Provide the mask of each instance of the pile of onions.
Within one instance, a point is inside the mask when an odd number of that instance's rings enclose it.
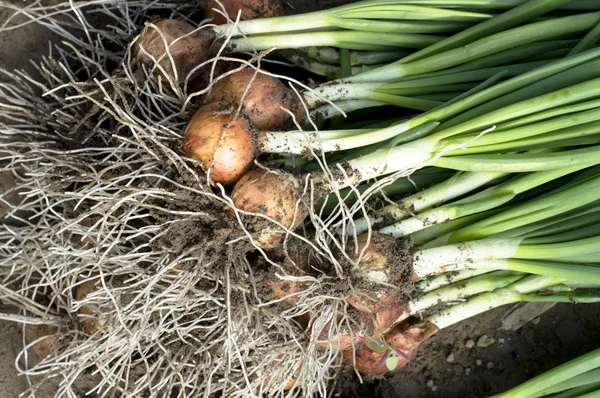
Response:
[[[206,18],[213,18],[212,23],[219,25],[227,23],[227,19],[219,11],[223,11],[219,4],[223,5],[228,18],[234,21],[237,19],[238,11],[241,11],[240,20],[250,20],[260,18],[267,18],[281,15],[281,3],[277,0],[221,0],[217,2],[216,0],[208,0],[204,9]]]
[[[301,189],[300,182],[290,173],[259,170],[252,170],[245,174],[234,187],[231,196],[236,208],[246,212],[262,214],[288,228],[292,230],[302,224],[306,214],[299,199],[301,195]],[[263,224],[257,216],[249,227],[254,236],[255,243],[263,248],[272,248],[278,245],[283,239],[286,231],[265,218]],[[233,213],[233,209],[228,210]]]

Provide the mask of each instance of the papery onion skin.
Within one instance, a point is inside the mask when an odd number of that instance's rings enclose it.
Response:
[[[397,326],[384,336],[388,345],[392,348],[401,351],[408,359],[413,358],[421,343],[438,331],[437,327],[430,323],[423,323],[414,325],[402,324]],[[375,352],[364,345],[362,349],[355,351],[355,359],[352,351],[344,351],[344,357],[349,363],[353,363],[353,359],[357,371],[363,374],[383,374],[390,371],[385,365],[379,367],[384,353]],[[394,370],[405,366],[409,361],[402,356],[398,356],[399,359],[398,364]]]
[[[184,156],[201,161],[206,171],[210,168],[210,178],[213,182],[228,185],[234,184],[247,172],[254,160],[254,147],[250,125],[240,116],[234,119],[235,115],[233,112],[226,113],[220,112],[220,106],[214,103],[205,105],[198,110],[187,125],[184,133],[185,137],[183,145]]]
[[[232,192],[231,197],[236,208],[249,212],[263,214],[292,230],[299,226],[304,220],[305,216],[299,194],[300,188],[298,180],[290,174],[282,172],[276,172],[261,170],[251,170],[242,177],[236,184]],[[259,217],[254,217],[251,223],[245,225],[255,234],[254,239],[257,245],[262,248],[272,248],[281,243],[286,232],[271,222]],[[233,209],[229,208],[228,212],[233,213]]]
[[[292,90],[288,88],[277,78],[258,72],[253,69],[247,68],[223,78],[214,85],[208,98],[208,102],[215,102],[225,105],[233,104],[238,107],[242,102],[242,111],[257,128],[264,131],[276,130],[290,123],[292,117],[282,107],[293,113],[297,122],[301,124],[305,113],[301,98]]]
[[[282,8],[279,0],[219,0],[224,7],[227,14],[231,20],[235,21],[239,10],[241,10],[241,20],[249,20],[261,18],[266,18],[278,16],[282,14]],[[219,25],[227,23],[226,18],[220,13],[213,9],[223,10],[215,0],[208,0],[205,9],[205,16],[213,19],[212,23]]]
[[[186,23],[172,19],[165,19],[152,23],[157,27],[146,26],[135,44],[134,57],[139,62],[150,64],[154,67],[154,62],[158,59],[158,64],[165,70],[163,74],[157,66],[155,70],[155,76],[163,79],[171,78],[175,82],[175,70],[177,74],[177,79],[179,86],[183,87],[187,76],[196,67],[207,60],[209,48],[213,38],[207,30],[194,31],[196,28]],[[174,62],[172,63],[166,52],[165,40]],[[163,85],[169,86],[167,82],[163,80]],[[179,37],[183,37],[175,42]]]

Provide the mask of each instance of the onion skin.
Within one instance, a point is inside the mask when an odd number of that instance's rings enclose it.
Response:
[[[24,333],[26,341],[30,343],[44,337],[46,337],[33,345],[33,349],[40,359],[44,359],[56,352],[57,337],[58,327],[50,325],[46,325],[42,324],[38,325],[26,324],[28,325],[18,324],[20,330]]]
[[[100,330],[102,326],[101,313],[97,306],[93,305],[82,305],[79,309],[79,320],[79,324],[82,330],[90,334],[94,334]],[[98,290],[100,283],[99,277],[95,277],[77,285],[74,291],[74,296],[75,300],[80,301],[84,299],[89,294]]]
[[[208,98],[208,102],[216,102],[226,106],[232,104],[236,106],[242,105],[242,111],[255,127],[264,131],[275,130],[284,126],[290,122],[292,116],[282,108],[287,109],[293,113],[296,119],[300,123],[304,117],[305,113],[301,98],[292,90],[288,88],[276,78],[256,71],[251,68],[247,68],[227,76],[220,80],[214,85]],[[250,87],[246,93],[247,86]]]
[[[352,334],[347,330],[341,330],[338,334],[331,337],[331,341],[328,340],[326,333],[327,325],[322,334],[324,338],[315,342],[315,346],[324,348],[331,347],[332,350],[338,350],[343,351],[350,350],[354,347],[357,347],[364,343],[366,338],[362,333],[356,332]]]
[[[228,185],[236,183],[247,171],[253,163],[255,153],[251,130],[247,122],[241,116],[233,120],[234,113],[224,114],[220,112],[220,105],[212,103],[204,106],[197,111],[188,124],[184,132],[185,138],[183,145],[183,151],[186,156],[200,161],[206,170],[210,168],[210,178],[213,182]]]
[[[281,5],[279,0],[219,0],[224,7],[227,14],[231,20],[235,21],[239,10],[241,10],[241,20],[249,20],[253,19],[274,17],[282,14]],[[206,18],[213,18],[213,23],[219,25],[227,23],[226,18],[220,13],[212,9],[217,9],[222,11],[222,9],[215,0],[208,0],[204,10]]]
[[[437,327],[430,323],[423,323],[412,325],[400,324],[385,335],[385,339],[388,345],[392,348],[400,351],[409,358],[413,358],[420,344],[432,335],[438,331]],[[384,354],[372,350],[365,346],[361,349],[356,351],[355,360],[355,366],[358,371],[363,374],[383,374],[389,371],[385,365],[380,367],[379,364]],[[353,359],[353,355],[352,351],[344,351],[344,358],[352,364]],[[394,370],[404,366],[409,362],[400,355],[398,364]]]
[[[291,174],[258,170],[252,170],[245,174],[234,186],[231,196],[236,208],[249,212],[263,214],[292,230],[299,226],[304,220],[305,214],[297,202],[299,198],[299,182]],[[255,217],[252,223],[246,223],[249,231],[255,235],[254,240],[259,247],[266,249],[275,247],[283,240],[285,233],[276,225],[261,218]],[[228,212],[233,213],[233,209],[229,208]]]
[[[149,26],[145,27],[135,45],[134,52],[135,59],[139,62],[149,64],[153,66],[155,61],[147,54],[151,55],[165,71],[163,74],[157,66],[155,70],[155,76],[164,80],[170,78],[175,82],[175,70],[177,74],[177,82],[182,88],[187,76],[194,68],[207,60],[208,52],[212,38],[206,30],[198,31],[190,35],[196,28],[183,22],[171,18],[153,22],[165,38],[153,27]],[[165,41],[169,47],[169,51],[172,56],[174,62],[172,63],[166,52]],[[187,35],[171,45],[177,38]],[[162,82],[168,87],[168,83]]]

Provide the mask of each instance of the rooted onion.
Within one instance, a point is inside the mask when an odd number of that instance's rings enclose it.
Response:
[[[159,63],[155,70],[155,76],[173,80],[178,86],[183,86],[187,77],[193,69],[208,59],[208,50],[212,39],[206,30],[194,32],[196,28],[183,22],[172,19],[166,19],[154,22],[155,27],[146,26],[135,45],[134,56],[141,63],[151,63],[153,67],[155,62]],[[165,42],[173,59],[172,63],[166,50]],[[163,73],[158,66],[164,69]]]
[[[261,18],[267,18],[281,15],[281,6],[279,0],[219,0],[231,20],[235,21],[239,10],[241,10],[241,20],[249,20]],[[213,18],[213,23],[219,25],[227,23],[227,19],[220,13],[215,10],[223,10],[215,0],[208,0],[205,9],[205,16],[208,18]]]
[[[420,323],[422,324],[409,325],[403,324],[399,325],[390,331],[385,337],[386,342],[393,350],[397,350],[400,354],[396,354],[399,360],[395,370],[406,365],[409,359],[413,358],[418,348],[423,341],[438,331],[438,327],[430,323]],[[355,360],[355,367],[360,373],[367,374],[383,374],[390,370],[386,366],[382,361],[384,356],[389,354],[374,351],[365,346],[361,349],[356,351]],[[345,351],[343,356],[349,363],[353,361],[353,351]]]
[[[38,325],[28,324],[19,324],[19,327],[24,334],[27,342],[32,343],[38,341],[33,345],[33,349],[40,359],[44,359],[54,353],[56,349],[58,327],[50,325],[46,325],[42,324]]]
[[[315,342],[315,346],[328,348],[329,347],[333,350],[338,350],[343,351],[350,350],[354,347],[360,346],[365,340],[364,334],[357,332],[350,333],[350,329],[344,328],[343,330],[329,338],[326,333],[321,333],[320,339]]]
[[[288,228],[293,230],[303,222],[305,216],[299,201],[299,183],[295,177],[287,173],[258,170],[251,170],[238,181],[233,190],[231,196],[236,208],[249,212],[263,214]],[[272,248],[282,241],[285,231],[264,218],[254,217],[252,223],[246,224],[250,232],[255,235],[255,241],[261,248]],[[233,208],[228,211],[233,212]]]
[[[242,117],[238,117],[234,120],[234,114],[219,112],[219,105],[211,103],[204,106],[198,110],[188,124],[185,130],[185,140],[183,146],[184,154],[188,157],[201,161],[206,170],[210,168],[210,177],[213,182],[220,183],[227,185],[235,183],[250,167],[254,159],[254,149],[250,127]]]
[[[372,232],[369,241],[369,234],[365,233],[358,236],[356,244],[349,244],[348,247],[350,254],[360,265],[352,271],[358,276],[374,282],[387,283],[392,283],[393,279],[388,258],[395,243],[395,239],[390,236],[375,232]]]
[[[290,121],[291,117],[285,109],[291,111],[295,116],[296,120],[300,123],[304,115],[304,109],[300,97],[276,78],[256,71],[252,69],[246,68],[220,80],[215,84],[208,98],[208,102],[215,102],[225,105],[233,104],[237,106],[242,102],[242,112],[246,115],[253,125],[262,130],[275,130]]]
[[[83,330],[90,334],[93,334],[99,331],[102,327],[105,320],[104,316],[99,308],[93,304],[88,304],[80,306],[79,310],[79,324]],[[84,300],[90,293],[97,291],[100,285],[100,281],[98,277],[95,277],[77,285],[74,290],[74,298],[78,301]]]

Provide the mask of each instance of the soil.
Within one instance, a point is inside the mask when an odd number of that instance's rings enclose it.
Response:
[[[515,331],[508,331],[500,328],[502,320],[514,307],[496,309],[439,332],[421,346],[416,357],[405,367],[393,373],[361,384],[355,376],[348,374],[352,382],[345,383],[343,396],[354,397],[438,397],[451,398],[486,397],[514,386],[557,365],[598,347],[600,343],[600,305],[587,305],[559,304]],[[26,61],[30,58],[36,58],[46,53],[48,41],[56,38],[42,26],[29,25],[21,29],[0,34],[0,67],[10,70],[17,67],[33,71],[32,66]],[[16,397],[27,388],[28,382],[25,376],[19,375],[15,367],[15,359],[23,344],[23,340],[16,324],[0,320],[0,388],[0,397]],[[291,0],[283,3],[287,12],[302,12],[329,7],[346,2],[343,0]],[[36,394],[37,398],[52,397],[57,389],[50,379]],[[0,191],[5,191],[12,186],[12,175],[2,174],[0,178]],[[92,379],[83,379],[76,393],[83,397],[86,388],[94,384]],[[494,338],[495,342],[487,347],[478,347],[477,342],[484,335]],[[0,8],[0,25],[11,12]],[[23,1],[8,1],[17,4]],[[26,367],[21,360],[20,367]],[[8,312],[4,307],[1,312]]]

